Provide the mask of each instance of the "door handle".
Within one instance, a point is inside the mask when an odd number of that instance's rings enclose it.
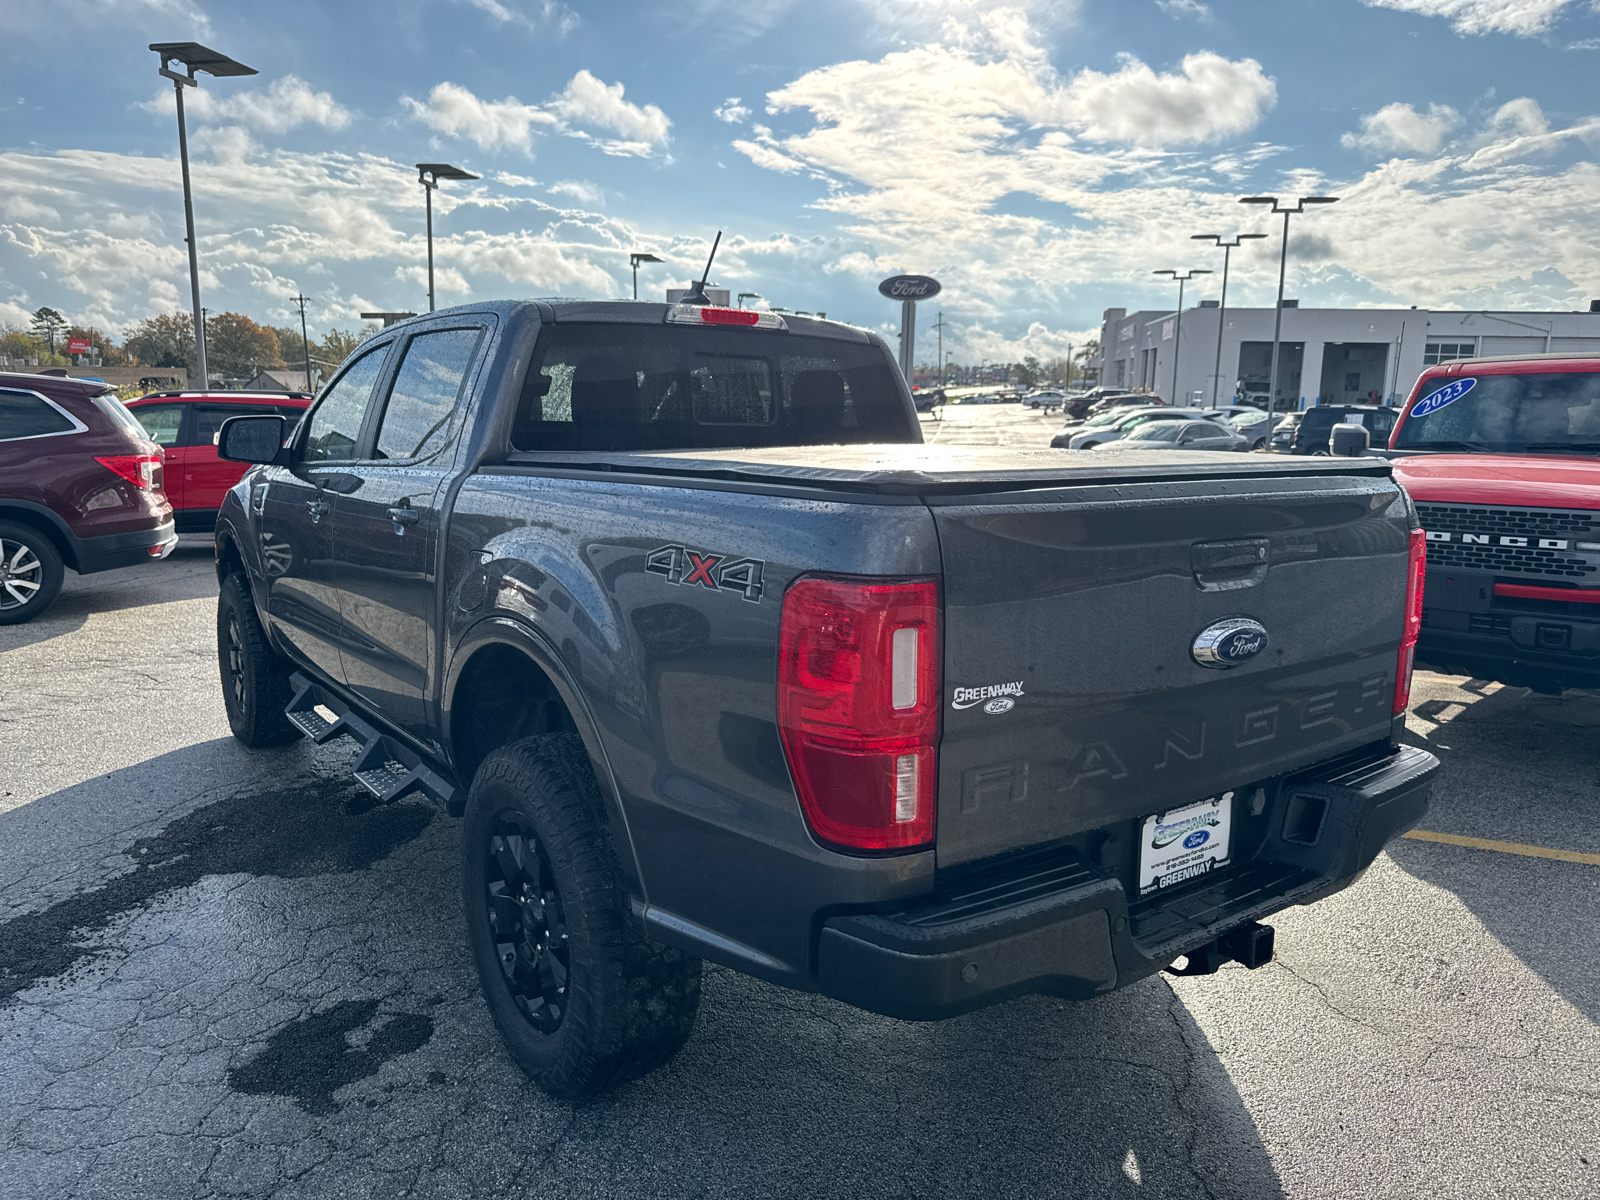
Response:
[[[415,525],[419,519],[419,514],[417,510],[407,505],[405,506],[388,508],[387,512],[391,519],[397,526],[406,525]]]
[[[321,500],[311,500],[306,502],[306,506],[314,522],[328,511],[330,507],[328,502]]]

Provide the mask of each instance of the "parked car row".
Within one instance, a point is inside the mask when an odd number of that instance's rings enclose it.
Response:
[[[243,476],[244,466],[219,460],[214,443],[223,420],[236,415],[277,413],[297,421],[311,402],[310,394],[159,393],[123,404],[109,384],[48,373],[0,373],[0,624],[20,624],[42,615],[58,597],[67,568],[84,575],[166,558],[182,532],[211,533],[223,495]]]

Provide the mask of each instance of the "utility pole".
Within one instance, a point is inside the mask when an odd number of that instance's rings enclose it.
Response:
[[[942,332],[944,324],[941,307],[935,325],[937,333],[937,348],[938,354],[936,361],[939,366],[940,386],[945,384],[945,371],[942,347]]]
[[[311,361],[309,353],[309,341],[307,327],[305,305],[309,302],[309,298],[298,294],[293,300],[298,305],[301,318],[305,374],[306,378],[306,390],[311,393],[314,389],[312,380]]]
[[[209,390],[209,377],[207,367],[207,326],[209,309],[200,308],[201,317],[197,331],[197,345],[198,367],[201,379],[200,390],[204,391]]]

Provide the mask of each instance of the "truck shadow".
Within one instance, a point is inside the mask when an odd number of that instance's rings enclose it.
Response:
[[[1248,1110],[1208,1042],[1169,987],[1158,978],[1081,1006],[1033,996],[939,1024],[896,1022],[709,966],[699,1024],[684,1052],[657,1073],[589,1104],[551,1101],[514,1069],[493,1032],[461,940],[456,861],[457,824],[414,802],[374,809],[342,770],[348,750],[299,744],[254,755],[223,739],[172,752],[0,814],[0,1045],[25,1058],[38,1087],[83,1087],[105,1054],[127,1054],[152,1027],[169,1039],[152,1065],[95,1083],[110,1112],[137,1111],[152,1088],[139,1072],[225,1046],[196,1081],[211,1097],[265,1122],[245,1139],[327,1145],[327,1161],[299,1184],[306,1195],[361,1177],[373,1147],[391,1146],[391,1126],[440,1149],[406,1189],[413,1195],[505,1193],[510,1180],[538,1178],[555,1194],[664,1195],[1280,1197],[1283,1193]],[[40,1102],[21,1084],[0,1098],[0,1125],[36,1111]],[[83,860],[75,876],[56,865],[33,887],[27,864]],[[115,1116],[82,1128],[89,1139],[113,1136]],[[127,1008],[126,1025],[108,1026],[105,1006]],[[172,1195],[195,1191],[198,1179],[174,1177]],[[33,1054],[48,1028],[50,1058]],[[281,1179],[250,1194],[277,1194]]]
[[[1594,813],[1600,802],[1600,692],[1570,690],[1557,697],[1469,680],[1435,675],[1426,684],[1432,696],[1413,707],[1413,729],[1407,739],[1436,753],[1445,762],[1424,830],[1588,853],[1600,852],[1594,833]],[[1505,947],[1590,1020],[1600,1021],[1600,983],[1593,972],[1600,921],[1600,867],[1403,839],[1388,846],[1389,856],[1409,874],[1453,893]]]

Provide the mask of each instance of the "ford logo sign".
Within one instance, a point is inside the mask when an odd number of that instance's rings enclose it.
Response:
[[[929,299],[939,294],[941,290],[940,282],[930,277],[917,275],[900,275],[882,281],[878,286],[880,293],[887,298],[904,301],[917,301]]]
[[[1269,643],[1268,633],[1262,625],[1250,618],[1236,617],[1216,622],[1198,635],[1192,645],[1192,657],[1201,666],[1217,669],[1226,669],[1240,664],[1263,652]]]
[[[1195,849],[1204,845],[1211,838],[1208,830],[1197,830],[1184,837],[1182,845],[1188,849]]]

